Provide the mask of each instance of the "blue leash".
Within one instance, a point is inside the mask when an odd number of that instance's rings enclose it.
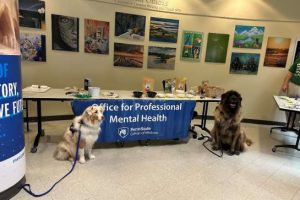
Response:
[[[80,128],[79,127],[78,135],[78,139],[76,147],[76,152],[74,162],[72,166],[71,170],[55,183],[53,185],[49,190],[45,192],[40,194],[36,194],[32,192],[30,184],[25,184],[22,186],[22,190],[23,189],[29,194],[35,197],[40,197],[45,195],[49,193],[56,185],[70,174],[71,174],[71,173],[74,169],[77,162],[78,156],[79,145],[81,136]]]

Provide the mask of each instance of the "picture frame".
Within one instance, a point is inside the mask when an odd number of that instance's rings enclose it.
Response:
[[[188,61],[200,62],[204,35],[202,32],[188,31],[183,31],[182,37],[181,56],[181,60]]]

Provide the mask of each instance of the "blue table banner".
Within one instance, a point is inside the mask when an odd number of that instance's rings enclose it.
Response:
[[[72,109],[75,115],[79,117],[87,107],[94,104],[101,105],[105,108],[104,115],[105,119],[101,126],[102,130],[101,134],[97,142],[135,141],[137,140],[158,139],[183,139],[188,137],[189,128],[196,102],[191,100],[165,100],[133,99],[105,99],[93,100],[76,100],[72,101]]]

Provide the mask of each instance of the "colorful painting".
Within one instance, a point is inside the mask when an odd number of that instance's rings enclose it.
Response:
[[[163,47],[159,47],[149,46],[148,53],[148,68],[159,69],[165,69],[172,70],[176,67],[175,66],[176,48]]]
[[[143,67],[143,59],[144,47],[141,45],[126,44],[120,43],[114,43],[114,66],[130,67],[141,68]]]
[[[247,26],[237,25],[235,28],[234,38],[233,47],[240,48],[259,49],[261,49],[263,40],[264,32],[265,28],[264,27],[256,26]]]
[[[21,33],[20,36],[20,47],[22,60],[27,61],[37,61],[46,62],[46,42],[45,35],[34,34],[30,33]]]
[[[52,49],[54,50],[71,51],[78,52],[79,50],[79,18],[72,17],[52,14]]]
[[[294,62],[298,59],[300,58],[300,38],[297,38],[295,44],[294,56],[293,61]]]
[[[122,38],[140,40],[144,40],[145,32],[145,21],[146,17],[144,16],[131,14],[116,12],[115,19],[115,36]]]
[[[227,50],[228,48],[229,34],[210,33],[208,35],[208,39],[206,53],[205,62],[221,63],[225,63],[226,62]]]
[[[105,54],[109,54],[109,22],[93,20],[89,19],[85,19],[84,22],[84,27],[85,37],[84,35],[85,41],[85,51],[86,53]]]
[[[201,52],[203,41],[203,33],[197,32],[187,31],[183,31],[182,43],[181,56],[181,60],[194,61],[200,61]]]
[[[0,0],[0,55],[4,54],[5,55],[20,55],[19,36],[18,12],[18,6],[17,0]]]
[[[45,1],[37,0],[19,0],[19,22],[20,26],[39,29],[45,30]]]
[[[179,24],[179,20],[169,19],[161,18],[151,17],[150,22],[150,41],[165,42],[176,43],[177,41],[178,32]]]
[[[235,74],[243,74],[256,75],[258,70],[259,64],[260,54],[250,53],[237,53],[233,52],[231,58],[230,69],[230,73]]]
[[[276,67],[280,67],[284,68],[286,65],[289,49],[291,40],[290,38],[274,37],[269,37],[268,40],[267,44],[266,53],[264,61],[264,66]]]

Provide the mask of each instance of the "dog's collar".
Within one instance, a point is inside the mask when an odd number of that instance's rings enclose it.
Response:
[[[89,127],[89,128],[97,130],[99,127],[92,126],[88,124],[85,123],[83,119],[81,119],[78,123],[80,124],[80,128],[82,126]],[[74,128],[74,123],[72,123],[70,127],[71,128],[69,128],[72,133],[73,134],[78,131],[78,130]]]
[[[80,124],[86,127],[88,127],[92,129],[96,129],[95,130],[99,129],[99,126],[93,126],[86,123],[85,123],[83,119],[81,119],[80,122]]]

